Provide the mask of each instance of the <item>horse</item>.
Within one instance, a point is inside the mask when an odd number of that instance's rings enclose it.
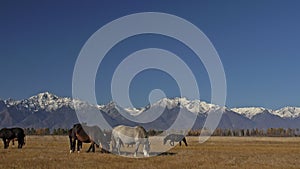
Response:
[[[76,142],[77,140],[77,151],[80,152],[80,148],[82,148],[82,143],[92,143],[87,151],[88,152],[90,152],[91,149],[93,153],[94,151],[95,153],[95,144],[98,148],[100,144],[101,146],[101,152],[107,152],[109,149],[109,144],[104,133],[102,131],[98,126],[83,126],[80,124],[75,124],[72,129],[69,130],[70,148],[70,153],[74,152],[75,150]]]
[[[137,152],[140,144],[143,144],[143,152],[145,157],[149,157],[150,145],[150,141],[149,143],[148,136],[146,130],[142,127],[140,126],[132,127],[122,125],[115,127],[112,131],[111,142],[112,140],[112,150],[116,150],[119,155],[120,155],[120,148],[122,144],[135,144],[136,146],[134,153],[134,157],[138,156],[137,155]]]
[[[25,136],[24,131],[22,128],[15,127],[17,128],[4,128],[0,130],[0,138],[2,138],[4,145],[4,149],[7,149],[9,146],[10,141],[13,141],[14,144],[14,140],[17,139],[18,141],[18,148],[21,149],[24,144],[25,146],[25,140],[24,142],[25,138],[24,140]]]
[[[68,132],[70,144],[70,153],[73,153],[75,150],[76,144],[76,140],[77,142],[77,151],[79,154],[81,147],[82,149],[82,142],[79,140],[77,138],[75,134],[75,132],[74,128],[71,128],[71,130],[70,128]]]
[[[171,134],[167,136],[164,138],[163,144],[165,145],[168,140],[170,140],[170,145],[173,146],[174,146],[174,142],[179,142],[180,147],[181,145],[181,141],[182,141],[184,142],[186,146],[188,146],[185,136],[180,134]]]

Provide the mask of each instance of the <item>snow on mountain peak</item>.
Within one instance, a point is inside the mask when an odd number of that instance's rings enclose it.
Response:
[[[124,110],[128,112],[130,115],[135,116],[136,116],[142,113],[145,109],[146,108],[125,108]]]
[[[185,108],[189,111],[196,114],[201,113],[206,113],[211,110],[219,108],[219,106],[212,104],[207,103],[199,100],[188,100],[187,98],[183,97],[176,97],[172,99],[166,98],[164,98],[156,102],[152,105],[150,106],[158,106],[165,107],[169,109],[171,109],[177,106],[180,106],[181,108]]]
[[[59,97],[55,95],[48,92],[43,92],[26,99],[21,100],[17,100],[9,99],[3,101],[7,107],[14,106],[18,109],[23,110],[34,112],[41,111],[46,111],[50,112],[66,106],[74,109],[75,106],[83,108],[89,106],[95,107],[98,109],[103,110],[118,109],[119,107],[115,102],[111,102],[105,105],[91,105],[88,103],[77,99],[73,99],[68,97]],[[134,116],[138,115],[151,108],[157,106],[165,108],[172,109],[176,107],[184,108],[189,111],[196,114],[205,114],[213,110],[221,108],[220,106],[213,104],[207,103],[203,101],[197,100],[190,100],[184,97],[177,97],[173,98],[164,98],[159,100],[151,105],[145,107],[137,108],[124,108],[125,111]],[[250,119],[256,115],[267,111],[272,114],[284,118],[296,118],[300,117],[300,107],[286,107],[276,110],[267,109],[262,107],[254,107],[234,108],[230,109],[223,107],[227,110],[231,110],[244,116]]]
[[[48,112],[55,110],[64,106],[68,106],[72,107],[72,100],[71,98],[67,98],[59,97],[55,95],[48,92],[43,92],[45,93],[40,93],[36,95],[30,97],[30,98],[17,101],[10,99],[9,99],[5,101],[9,108],[11,106],[15,106],[19,109],[25,108],[32,112],[36,112],[41,110],[50,111]]]
[[[267,110],[270,112],[272,112],[272,110],[269,110],[268,109],[261,107],[245,107],[243,108],[232,108],[231,110],[235,112],[245,116],[250,119],[254,116],[258,114],[262,113],[266,110]]]
[[[285,107],[278,110],[276,110],[275,109],[274,114],[284,118],[295,118],[300,117],[300,108],[298,107]]]

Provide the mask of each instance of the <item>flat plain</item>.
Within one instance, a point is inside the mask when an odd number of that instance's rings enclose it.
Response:
[[[260,168],[265,169],[300,168],[300,137],[289,137],[285,138],[273,137],[212,137],[204,143],[200,144],[197,137],[187,137],[188,147],[177,145],[168,151],[157,156],[146,158],[129,158],[111,154],[106,154],[100,153],[100,149],[96,149],[96,153],[86,153],[89,144],[84,144],[83,151],[79,153],[69,153],[69,142],[67,136],[26,136],[26,145],[21,149],[17,149],[16,144],[13,148],[12,144],[8,149],[3,149],[3,143],[0,144],[0,168],[91,168],[99,168],[110,169],[114,168],[123,169],[131,169],[135,168],[142,169],[178,169],[207,168],[234,168],[238,169],[243,168]],[[123,151],[130,155],[134,148],[124,146]],[[160,148],[154,146],[152,154]],[[155,143],[155,138],[151,138],[150,141]]]

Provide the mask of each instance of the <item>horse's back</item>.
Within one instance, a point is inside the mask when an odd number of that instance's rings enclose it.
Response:
[[[25,133],[23,129],[18,127],[13,127],[15,128],[4,128],[0,130],[0,131],[5,139],[11,139],[16,138],[20,139],[18,138],[23,138],[25,137]]]
[[[12,128],[10,129],[14,134],[17,138],[20,137],[25,137],[25,133],[23,129],[18,127],[14,127],[16,128]]]
[[[183,140],[184,138],[185,140],[185,136],[181,134],[170,134],[165,138],[168,140],[174,141],[178,142]]]
[[[132,127],[128,126],[121,125],[116,127],[115,127],[112,132],[113,137],[115,138],[119,138],[125,143],[131,143],[135,141],[136,139],[147,138],[148,138],[147,132],[146,131],[143,127],[139,126]]]

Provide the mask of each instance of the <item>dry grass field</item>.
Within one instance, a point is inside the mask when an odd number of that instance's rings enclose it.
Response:
[[[67,136],[27,136],[24,148],[20,150],[11,146],[5,150],[3,148],[3,143],[0,144],[0,168],[90,168],[104,168],[111,169],[115,168],[122,169],[131,169],[135,168],[142,169],[169,169],[216,168],[234,168],[238,169],[243,168],[269,169],[296,168],[300,168],[300,138],[291,138],[239,137],[213,137],[203,144],[198,144],[198,137],[187,137],[189,145],[188,147],[178,145],[166,153],[156,156],[148,158],[127,158],[111,154],[102,154],[98,148],[95,153],[88,153],[84,152],[69,154],[69,144]],[[84,151],[88,148],[89,144],[84,144]],[[125,151],[134,151],[131,147]]]

